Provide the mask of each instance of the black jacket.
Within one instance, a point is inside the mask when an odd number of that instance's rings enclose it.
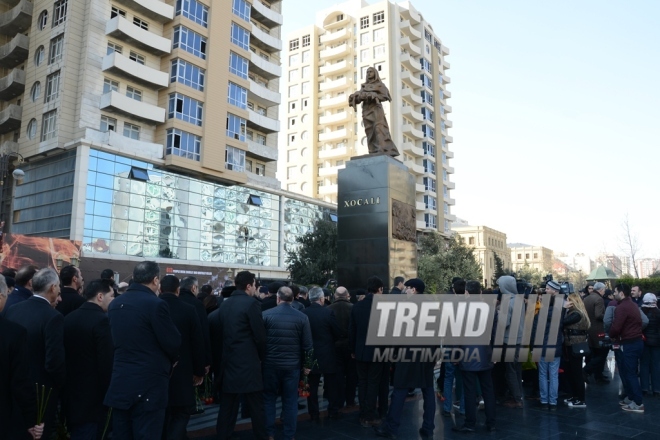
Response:
[[[29,370],[29,377],[32,384],[36,383],[56,390],[61,389],[64,385],[66,377],[65,364],[65,354],[63,342],[63,323],[64,317],[51,306],[47,300],[41,297],[33,296],[28,299],[12,306],[7,312],[6,318],[11,321],[27,329],[27,349],[30,357]]]
[[[12,436],[9,427],[18,423],[22,425],[15,428],[24,435],[27,429],[35,425],[36,421],[36,392],[34,384],[29,378],[29,363],[27,340],[27,332],[25,328],[0,316],[0,440],[10,440]],[[20,422],[12,419],[12,407],[21,415]]]
[[[192,306],[196,312],[200,322],[200,327],[203,333],[204,355],[204,361],[206,366],[211,364],[211,348],[209,334],[209,329],[208,316],[202,302],[198,299],[195,296],[190,290],[184,289],[180,289],[179,299],[185,303]],[[218,300],[218,307],[221,305],[222,301]]]
[[[311,332],[309,321],[306,315],[292,308],[290,304],[282,303],[276,307],[263,312],[263,319],[267,334],[266,355],[264,365],[273,369],[291,370],[300,369],[306,353],[313,348]]]
[[[351,352],[355,354],[356,361],[369,362],[373,361],[375,346],[366,346],[366,341],[369,324],[371,308],[373,303],[373,293],[369,293],[360,301],[353,305],[349,330],[349,345]]]
[[[336,365],[335,344],[341,335],[341,331],[338,325],[334,312],[328,307],[324,307],[316,303],[312,303],[309,308],[307,308],[302,311],[308,318],[313,342],[314,354],[318,364],[312,371],[316,373],[336,373]]]
[[[68,424],[102,423],[105,421],[106,412],[103,406],[103,401],[109,385],[112,372],[114,349],[108,317],[101,307],[91,302],[86,302],[77,309],[68,314],[64,320],[64,345],[67,362],[67,379],[64,391],[63,402]]]
[[[271,295],[263,299],[261,303],[261,308],[262,312],[273,308],[277,306],[277,295],[275,294],[271,294]]]
[[[71,312],[75,310],[81,306],[86,302],[84,298],[79,294],[77,290],[69,287],[62,287],[60,295],[62,299],[60,303],[56,306],[56,310],[60,312],[63,316],[67,316]]]
[[[160,410],[167,407],[169,379],[173,364],[178,360],[181,343],[181,336],[171,318],[168,305],[146,286],[134,283],[130,285],[127,291],[110,304],[108,315],[110,321],[112,337],[115,348],[112,378],[103,404],[110,407],[126,410],[138,402],[142,402],[146,411]]]
[[[335,343],[336,350],[349,351],[349,345],[348,334],[353,304],[347,299],[336,299],[328,308],[334,312],[340,332],[339,338],[338,338]]]
[[[168,407],[188,407],[192,411],[195,406],[195,397],[193,383],[193,376],[203,377],[205,372],[204,333],[208,335],[208,332],[202,332],[197,313],[194,308],[175,295],[170,293],[160,294],[160,298],[168,304],[171,317],[181,336],[181,344],[179,360],[172,373],[169,383],[169,392]],[[194,297],[195,301],[200,302]]]
[[[0,315],[6,316],[8,310],[12,306],[28,299],[33,296],[33,292],[30,290],[24,287],[16,285],[8,297],[3,311]]]
[[[398,287],[394,287],[390,290],[390,294],[402,294],[402,292]]]
[[[660,311],[657,307],[655,308],[642,308],[646,315],[649,319],[649,323],[645,328],[643,332],[646,339],[645,345],[655,347],[660,347]]]
[[[236,290],[226,299],[222,303],[218,316],[219,325],[217,338],[220,352],[219,361],[222,373],[221,377],[222,391],[226,393],[249,393],[263,390],[262,365],[266,349],[266,333],[261,313],[261,305],[259,301],[248,295],[244,291]]]

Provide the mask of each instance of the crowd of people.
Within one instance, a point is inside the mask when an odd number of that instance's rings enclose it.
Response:
[[[320,397],[327,398],[327,418],[333,421],[346,415],[345,408],[356,407],[361,427],[372,428],[378,437],[396,439],[406,398],[420,388],[423,401],[423,421],[418,433],[423,440],[433,438],[437,396],[444,396],[441,413],[446,416],[464,415],[463,423],[453,429],[463,432],[475,432],[479,407],[485,411],[487,431],[496,430],[496,404],[514,408],[524,408],[523,359],[492,361],[492,345],[477,346],[480,356],[456,363],[442,362],[438,380],[436,362],[379,362],[374,355],[376,347],[365,344],[374,296],[385,293],[386,284],[376,276],[365,281],[366,289],[350,292],[341,285],[334,290],[276,282],[261,287],[253,272],[241,271],[216,296],[210,286],[200,286],[196,277],[161,276],[158,264],[147,260],[135,266],[130,283],[115,284],[113,270],[102,271],[101,278],[85,283],[79,267],[67,266],[58,271],[32,266],[2,272],[0,286],[0,439],[48,439],[62,421],[73,439],[185,439],[188,422],[197,409],[196,387],[211,379],[219,405],[216,429],[218,440],[233,436],[239,413],[251,419],[254,439],[274,439],[278,417],[286,440],[295,438],[299,410],[306,406],[310,421],[320,420]],[[590,283],[583,292],[564,294],[560,285],[550,279],[540,293],[551,296],[548,320],[535,323],[533,333],[543,333],[542,358],[535,366],[539,403],[550,411],[558,408],[560,386],[569,396],[563,401],[571,408],[586,408],[585,383],[609,383],[605,368],[609,351],[613,349],[621,382],[620,404],[624,411],[644,413],[644,396],[660,395],[660,314],[655,293],[642,294],[638,286],[617,285],[610,300],[604,283]],[[507,312],[505,341],[512,330],[518,336],[516,350],[521,349],[522,328],[512,328],[512,323],[524,324],[525,308],[516,320],[514,302],[520,291],[515,277],[505,275],[498,280],[498,305]],[[422,279],[396,277],[390,294],[413,295],[426,293]],[[449,293],[457,295],[483,295],[480,283],[456,278]],[[560,330],[552,332],[552,313],[561,313]],[[280,414],[275,410],[278,397],[282,402]],[[540,302],[524,306],[539,309]]]

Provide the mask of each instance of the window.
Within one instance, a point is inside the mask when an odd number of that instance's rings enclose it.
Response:
[[[444,203],[444,213],[447,215],[449,215],[449,205],[446,203]]]
[[[61,34],[56,37],[52,39],[50,43],[49,56],[49,64],[53,64],[53,63],[61,61],[63,53],[64,34]]]
[[[370,43],[370,34],[367,32],[365,32],[360,35],[360,43],[361,45],[365,45]]]
[[[421,74],[420,77],[421,82],[422,80],[423,85],[430,89],[432,89],[433,88],[432,81],[429,76],[425,75],[426,74]]]
[[[369,17],[367,16],[360,18],[360,29],[364,29],[369,27]]]
[[[520,260],[522,259],[522,254],[518,253],[520,254],[517,254],[517,259]]]
[[[302,52],[302,62],[305,63],[309,62],[310,58],[310,51],[308,50],[306,50]]]
[[[299,40],[297,37],[296,39],[290,40],[289,43],[289,50],[291,51],[299,49]]]
[[[55,137],[56,132],[57,116],[57,110],[53,110],[48,112],[43,115],[42,123],[42,127],[41,140],[42,142]]]
[[[469,245],[473,245],[475,244],[475,240],[474,237],[469,237],[468,242]]]
[[[106,54],[109,55],[113,53],[114,52],[118,52],[116,53],[122,54],[122,46],[116,44],[112,42],[109,42],[108,41]]]
[[[43,62],[45,54],[45,49],[43,45],[39,46],[35,52],[34,59],[35,66],[39,66]]]
[[[256,137],[256,142],[261,145],[266,145],[266,136],[261,134],[257,134]]]
[[[60,70],[47,76],[46,84],[45,97],[45,104],[53,101],[58,98],[60,83]]]
[[[201,102],[179,93],[170,94],[169,101],[168,118],[176,118],[181,120],[198,126],[202,126],[203,114],[203,105]]]
[[[422,90],[421,93],[422,101],[426,103],[433,104],[433,96],[431,92],[424,90]]]
[[[291,128],[296,125],[296,119],[295,117],[293,118],[289,118],[288,123],[288,127]]]
[[[43,10],[40,14],[38,20],[38,30],[42,30],[46,27],[48,19],[48,12],[47,10]]]
[[[296,107],[296,101],[293,101],[289,102],[289,112],[295,111]]]
[[[363,79],[367,78],[366,77],[366,72],[369,67],[370,66],[365,66],[361,67],[361,74],[360,78]]]
[[[289,134],[288,139],[288,144],[286,145],[290,145],[294,143],[295,143],[296,139],[296,135],[295,133],[293,134]],[[302,153],[301,154],[302,156]]]
[[[241,172],[245,171],[245,151],[230,146],[226,146],[225,163],[225,169]]]
[[[436,192],[436,180],[432,178],[428,177],[424,177],[423,179],[423,183],[425,187],[425,190]]]
[[[381,79],[384,79],[383,72],[384,63],[382,62],[380,63],[376,63],[374,66],[379,73],[381,75],[379,75]]]
[[[289,81],[292,82],[297,81],[299,78],[299,70],[297,69],[293,69],[289,71]]]
[[[383,23],[385,20],[384,11],[380,11],[378,12],[373,14],[373,24],[375,25]]]
[[[525,259],[529,259],[530,258],[529,255],[531,254],[527,253],[525,255]]]
[[[383,45],[378,45],[374,47],[374,58],[376,58],[381,57],[385,55],[385,46]]]
[[[129,172],[129,178],[134,180],[145,181],[149,181],[149,177],[148,172],[146,169],[133,166],[132,166]]]
[[[433,39],[431,34],[428,30],[424,29],[424,35],[426,40],[431,43]]]
[[[112,6],[111,9],[111,15],[110,17],[111,19],[117,16],[121,16],[125,18],[126,16],[126,12],[114,6]]]
[[[140,127],[136,125],[126,122],[124,123],[123,136],[136,140],[139,140],[140,136]]]
[[[28,124],[27,129],[26,136],[27,134],[28,139],[32,139],[36,136],[37,128],[37,120],[33,117]]]
[[[303,66],[302,69],[301,77],[304,78],[310,77],[309,76],[310,72],[310,66]]]
[[[140,28],[148,31],[149,26],[148,22],[145,21],[139,18],[134,16],[133,20],[133,24]]]
[[[310,46],[311,42],[311,40],[310,35],[306,35],[302,37],[302,47],[306,47]]]
[[[290,166],[292,167],[287,167],[287,179],[293,179],[296,175],[296,166]]]
[[[131,51],[129,57],[129,59],[139,64],[144,65],[146,60],[144,56],[133,51]]]
[[[446,153],[443,152],[442,155],[442,163],[445,164],[447,163],[447,157]]]
[[[304,98],[301,100],[302,106],[303,109],[308,107],[308,98]]]
[[[427,137],[431,139],[434,139],[434,129],[433,129],[429,126],[425,124],[423,124],[421,128],[425,138],[426,137]]]
[[[243,109],[247,108],[247,89],[244,88],[232,82],[229,82],[228,87],[228,103]]]
[[[230,72],[242,78],[247,79],[248,73],[249,61],[245,58],[233,52],[230,52],[230,57],[229,68]]]
[[[174,28],[173,49],[180,48],[203,59],[206,59],[206,38],[183,26],[178,26]]]
[[[208,7],[195,0],[177,0],[176,7],[176,15],[182,15],[187,18],[204,27],[208,27]]]
[[[384,28],[380,28],[373,31],[373,40],[374,42],[381,41],[385,40],[385,30]]]
[[[205,72],[204,70],[181,59],[172,59],[171,78],[171,82],[177,82],[185,85],[200,91],[204,91]]]
[[[427,228],[437,228],[437,218],[435,215],[426,213],[428,214],[424,214],[425,222]]]
[[[362,49],[360,53],[360,61],[363,62],[369,60],[369,54],[370,50],[368,49]],[[368,67],[367,65],[366,67]]]
[[[534,253],[533,256],[534,259],[538,259],[538,254],[536,253]]]
[[[31,89],[30,95],[33,102],[35,102],[39,99],[41,91],[41,86],[40,82],[36,81],[33,85]]]
[[[59,0],[54,2],[53,22],[52,26],[55,27],[62,23],[66,20],[67,10],[67,4],[68,0]]]
[[[117,132],[116,131],[117,123],[117,120],[113,118],[108,117],[104,115],[101,116],[100,131],[104,132],[113,131]]]
[[[245,141],[246,124],[246,120],[230,113],[227,113],[227,130],[226,135],[231,138],[241,141]]]
[[[289,56],[289,66],[292,66],[297,64],[301,61],[300,60],[299,54],[294,54]]]
[[[119,83],[120,82],[106,78],[104,79],[103,94],[104,94],[108,93],[112,91],[118,91],[119,87]]]
[[[428,195],[424,195],[424,197],[425,209],[429,209],[436,210],[437,208],[437,200],[435,197]]]
[[[425,58],[421,57],[420,59],[421,69],[429,72],[432,72],[431,65],[431,63],[427,60]]]
[[[424,159],[423,162],[423,167],[425,172],[430,173],[434,175],[436,174],[435,164],[429,160],[428,159]]]
[[[257,163],[255,164],[254,173],[260,176],[265,176],[265,164]]]
[[[301,93],[304,95],[309,93],[310,83],[310,82],[306,81],[308,82],[303,82],[301,85]]]
[[[234,14],[245,21],[250,22],[251,5],[244,0],[233,0],[233,6],[232,10]]]
[[[252,194],[250,194],[248,198],[247,203],[250,205],[257,206],[261,206],[264,204],[263,203],[260,196]]]
[[[424,120],[433,120],[433,115],[434,115],[432,111],[425,107],[424,106],[421,110],[422,115]]]
[[[246,29],[232,22],[231,29],[231,42],[242,48],[242,49],[249,50],[249,46],[250,34]]]
[[[336,21],[339,22],[343,20],[344,19],[344,15],[342,14],[338,14],[336,17]]]
[[[131,86],[127,86],[126,96],[137,101],[142,101],[142,91],[138,90]]]
[[[198,161],[200,161],[200,155],[201,139],[200,137],[178,129],[172,128],[167,130],[166,150],[166,154],[174,155]]]
[[[293,86],[289,86],[288,92],[288,96],[289,98],[298,96],[298,86],[296,85],[291,85]]]

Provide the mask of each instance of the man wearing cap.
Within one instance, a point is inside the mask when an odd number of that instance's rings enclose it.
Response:
[[[410,388],[420,388],[424,399],[423,410],[423,421],[419,433],[422,439],[433,439],[434,417],[436,407],[434,391],[434,378],[433,373],[435,362],[410,361],[414,355],[412,351],[406,349],[406,358],[409,362],[397,362],[394,373],[393,389],[389,410],[385,422],[381,425],[374,428],[377,436],[392,439],[396,438],[406,397]],[[405,282],[404,293],[408,295],[423,294],[425,289],[425,284],[421,279],[415,278]]]
[[[604,384],[610,383],[603,372],[609,351],[609,348],[604,348],[599,346],[599,334],[604,333],[603,320],[605,312],[604,303],[602,297],[605,292],[605,285],[598,281],[594,286],[593,291],[588,294],[583,300],[591,325],[588,331],[588,342],[591,350],[591,354],[583,370],[585,382],[589,383],[589,376],[593,374],[597,383]]]

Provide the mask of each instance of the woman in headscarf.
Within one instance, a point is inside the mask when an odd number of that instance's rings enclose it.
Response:
[[[362,117],[366,135],[369,152],[370,154],[379,153],[384,153],[390,156],[398,156],[399,152],[391,138],[389,127],[384,112],[381,101],[391,101],[391,97],[387,88],[380,79],[378,72],[374,67],[368,67],[366,74],[366,81],[358,92],[353,93],[349,97],[349,104],[357,112],[357,105],[362,103]]]

